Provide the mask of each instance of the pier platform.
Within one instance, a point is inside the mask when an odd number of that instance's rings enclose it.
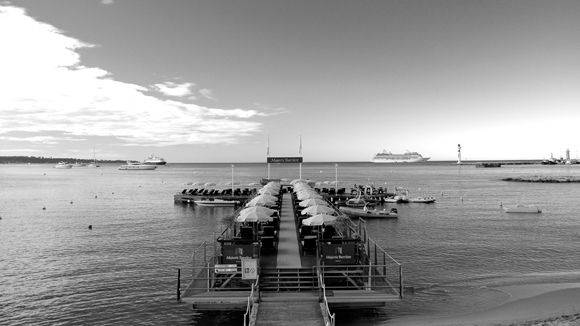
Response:
[[[245,310],[244,325],[334,325],[334,315],[331,309],[352,309],[382,307],[388,302],[402,300],[403,284],[402,266],[368,236],[364,220],[360,219],[355,223],[343,214],[327,199],[328,206],[335,210],[339,223],[330,222],[326,225],[303,225],[298,203],[297,195],[292,187],[277,186],[275,213],[260,222],[235,222],[220,235],[215,244],[204,244],[192,254],[191,281],[185,291],[178,291],[182,301],[191,304],[196,310]],[[257,268],[250,274],[247,264],[256,264]]]

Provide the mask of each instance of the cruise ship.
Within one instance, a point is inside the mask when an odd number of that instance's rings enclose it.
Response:
[[[160,157],[155,155],[156,154],[151,154],[147,159],[143,161],[143,164],[148,165],[165,165],[167,164],[165,160],[164,159]]]
[[[430,157],[424,157],[420,154],[416,152],[410,152],[408,151],[403,154],[394,154],[386,150],[382,150],[384,151],[378,153],[372,158],[371,162],[376,163],[416,163],[428,161]]]

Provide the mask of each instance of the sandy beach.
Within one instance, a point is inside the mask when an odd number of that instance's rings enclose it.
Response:
[[[509,294],[509,299],[497,306],[481,311],[462,315],[410,318],[404,318],[393,321],[392,325],[427,325],[431,326],[440,325],[546,325],[580,325],[580,283],[557,283],[555,284],[537,284],[499,287],[495,289]]]

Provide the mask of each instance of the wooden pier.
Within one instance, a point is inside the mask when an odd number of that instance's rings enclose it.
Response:
[[[303,228],[296,195],[291,188],[279,187],[276,221],[264,223],[235,223],[223,232],[214,244],[203,243],[192,255],[192,265],[189,270],[191,281],[185,290],[178,291],[181,300],[200,310],[244,310],[244,325],[334,325],[333,309],[349,309],[363,307],[380,307],[391,301],[402,299],[403,278],[401,265],[367,236],[366,223],[361,218],[356,224],[343,215],[333,206],[341,223],[335,227]],[[257,270],[253,270],[252,264],[256,264]]]

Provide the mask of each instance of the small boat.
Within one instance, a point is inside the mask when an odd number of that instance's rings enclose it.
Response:
[[[59,162],[54,166],[54,168],[59,169],[71,169],[73,165],[63,161]]]
[[[518,204],[514,207],[504,207],[501,203],[500,206],[506,213],[530,213],[537,214],[542,213],[541,209],[537,207],[527,206],[519,204]]]
[[[82,162],[76,162],[71,165],[74,167],[83,167],[87,166],[87,164]]]
[[[370,210],[365,206],[364,208],[342,207],[339,208],[340,211],[348,215],[353,217],[374,218],[398,218],[398,212],[396,208],[392,208],[388,210],[385,209],[381,210],[376,209]]]
[[[409,198],[409,200],[407,200],[411,203],[433,203],[437,200],[434,197],[430,196],[427,196],[423,197],[417,197]]]
[[[131,161],[127,161],[127,164],[123,165],[118,168],[120,170],[154,170],[158,167],[154,165],[150,165],[142,164],[138,162]]]
[[[396,195],[393,197],[386,197],[384,198],[384,202],[389,203],[409,203],[409,198],[405,195]]]
[[[239,204],[239,201],[228,200],[216,199],[206,199],[202,200],[195,200],[194,203],[199,206],[214,207],[234,207]]]
[[[364,207],[370,204],[362,198],[362,193],[361,191],[357,189],[358,193],[357,197],[355,198],[351,198],[347,200],[346,199],[345,205],[349,207]]]

